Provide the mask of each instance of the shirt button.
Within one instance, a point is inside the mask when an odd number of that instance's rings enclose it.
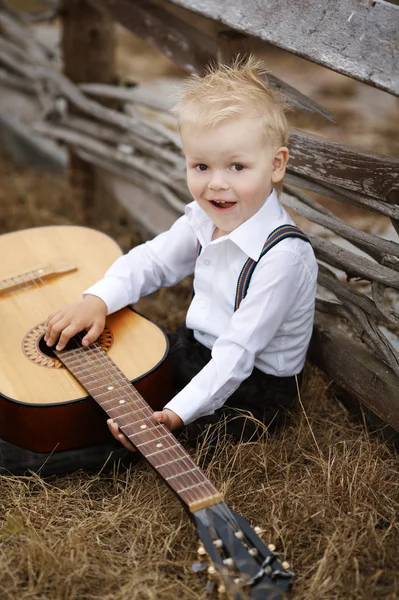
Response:
[[[201,308],[205,308],[206,304],[206,303],[205,301],[201,301],[199,304],[200,309]]]
[[[208,260],[204,260],[204,265],[208,266],[209,264],[210,266],[210,261]]]

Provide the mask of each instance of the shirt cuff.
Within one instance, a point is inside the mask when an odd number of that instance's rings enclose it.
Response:
[[[213,414],[214,410],[210,410],[208,405],[208,410],[204,411],[204,405],[206,405],[208,399],[202,390],[190,383],[170,401],[163,407],[173,411],[180,417],[185,425],[190,423],[198,418],[207,414]]]
[[[83,297],[90,294],[98,297],[104,301],[108,310],[107,314],[111,314],[122,308],[126,307],[129,303],[129,299],[127,291],[124,284],[116,278],[108,277],[101,280],[83,292]]]

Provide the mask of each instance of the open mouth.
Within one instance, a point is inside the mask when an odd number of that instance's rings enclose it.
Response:
[[[233,202],[221,200],[210,200],[210,202],[216,209],[224,211],[235,206],[236,202]]]

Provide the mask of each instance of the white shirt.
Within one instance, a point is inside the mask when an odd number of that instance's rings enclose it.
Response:
[[[146,243],[136,247],[116,261],[101,280],[84,293],[98,295],[107,305],[109,314],[162,287],[172,286],[194,272],[194,296],[187,313],[186,322],[188,328],[193,330],[195,339],[212,350],[212,358],[184,389],[175,396],[165,407],[174,411],[186,424],[219,408],[251,373],[255,366],[265,373],[285,377],[297,374],[302,370],[312,331],[316,291],[317,265],[311,245],[297,238],[291,238],[281,241],[264,256],[256,267],[250,283],[247,295],[235,313],[234,306],[237,282],[242,268],[248,257],[258,260],[267,237],[277,226],[294,223],[277,199],[274,190],[256,214],[227,235],[211,241],[215,225],[195,201],[186,206],[185,215],[179,218],[170,229]],[[197,260],[198,240],[203,248]]]

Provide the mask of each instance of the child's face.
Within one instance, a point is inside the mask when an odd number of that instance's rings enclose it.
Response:
[[[193,197],[207,214],[221,233],[229,233],[254,215],[261,207],[271,192],[273,185],[283,178],[289,151],[284,147],[276,149],[271,145],[267,145],[262,134],[260,120],[254,117],[243,117],[236,120],[229,119],[212,128],[198,129],[182,128],[181,134],[187,165],[187,180],[189,189]]]

